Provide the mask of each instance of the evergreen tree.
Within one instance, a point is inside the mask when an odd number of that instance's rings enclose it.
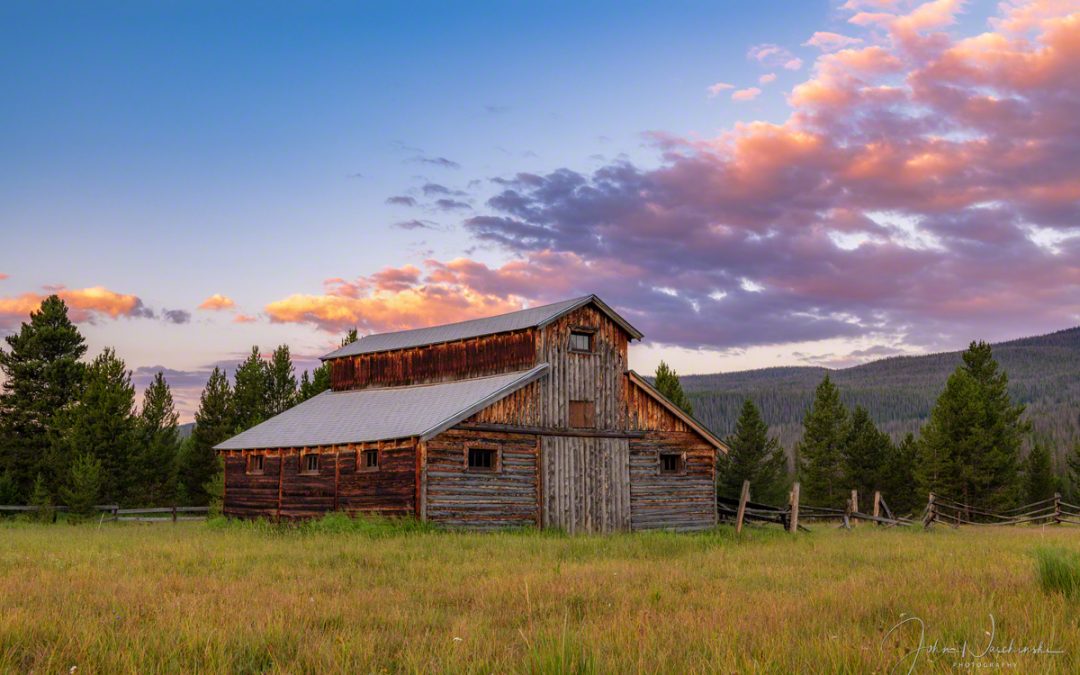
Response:
[[[0,472],[0,505],[18,505],[21,501],[19,492],[14,480],[8,472]]]
[[[841,403],[838,390],[827,375],[816,389],[814,400],[803,421],[804,433],[798,447],[799,475],[806,502],[811,505],[839,508],[848,496],[844,484],[843,449],[847,433],[847,411]]]
[[[876,490],[884,490],[886,468],[894,451],[891,439],[877,428],[867,412],[862,406],[857,406],[852,415],[843,446],[842,454],[843,458],[845,487],[857,490],[864,505]]]
[[[0,349],[0,368],[4,380],[0,397],[0,474],[6,474],[15,487],[16,501],[21,502],[29,497],[36,474],[43,473],[47,486],[58,487],[65,458],[50,462],[48,456],[57,423],[57,416],[69,409],[78,397],[85,368],[79,359],[87,352],[83,337],[68,318],[66,304],[55,294],[43,301],[38,311],[31,313],[29,322],[22,323],[19,332],[4,338],[9,350]]]
[[[720,458],[718,494],[735,499],[739,497],[744,479],[750,481],[754,501],[778,505],[783,504],[788,490],[786,459],[782,448],[777,440],[768,436],[768,427],[762,418],[758,409],[750,399],[746,399],[733,435],[727,439],[730,453]]]
[[[1031,450],[1025,463],[1025,497],[1024,502],[1028,504],[1052,498],[1058,489],[1057,478],[1053,471],[1050,452],[1045,445],[1036,443]]]
[[[1007,393],[1007,375],[999,370],[988,343],[974,341],[963,355],[963,363],[949,378],[922,431],[915,474],[922,491],[932,491],[980,508],[1002,510],[1016,505],[1022,494],[1022,485],[1019,479],[1019,454],[1024,435],[1031,429],[1021,418],[1024,406],[1012,404]]]
[[[1066,459],[1068,469],[1067,474],[1068,482],[1070,489],[1070,501],[1075,502],[1080,500],[1080,443],[1076,443],[1071,452]]]
[[[172,503],[175,499],[176,459],[179,446],[178,419],[171,390],[162,373],[158,372],[144,393],[144,399],[138,422],[138,452],[133,465],[134,486],[132,492],[132,500],[140,505],[164,505]]]
[[[71,466],[68,485],[62,489],[61,493],[70,513],[76,520],[94,515],[95,511],[94,506],[99,503],[103,480],[103,468],[101,462],[89,452],[81,452],[76,455]]]
[[[233,404],[233,417],[237,432],[243,431],[256,425],[268,418],[269,400],[269,368],[261,357],[258,346],[253,346],[248,358],[238,366],[234,377],[235,383],[232,396]]]
[[[181,480],[187,497],[192,503],[206,505],[210,496],[205,487],[219,468],[218,459],[213,447],[233,435],[237,427],[234,415],[233,394],[226,376],[220,369],[215,367],[201,396],[199,408],[195,416],[195,426],[189,443],[185,449]]]
[[[306,370],[302,375],[299,387],[298,402],[304,401],[331,388],[331,368],[329,363],[324,363],[312,371],[311,377]],[[342,347],[357,341],[358,337],[357,328],[352,328],[341,340]]]
[[[655,378],[655,387],[672,403],[689,414],[693,414],[692,405],[682,388],[678,375],[662,360],[656,369]]]
[[[64,418],[58,446],[65,455],[70,457],[80,454],[88,454],[100,462],[101,498],[110,503],[127,503],[129,489],[133,488],[132,463],[133,448],[137,443],[137,420],[134,412],[135,392],[124,363],[111,348],[107,348],[87,367],[82,397]]]
[[[297,382],[288,345],[280,345],[274,352],[268,368],[268,395],[267,416],[271,417],[281,413],[295,405],[298,399]]]
[[[39,473],[35,480],[30,499],[30,506],[37,506],[37,511],[34,513],[35,519],[41,522],[52,522],[55,515],[55,508],[52,497],[49,491],[43,476]]]
[[[913,433],[908,433],[899,445],[893,447],[885,466],[882,484],[883,497],[894,515],[912,513],[925,497],[919,495],[913,472],[917,453],[917,442]]]

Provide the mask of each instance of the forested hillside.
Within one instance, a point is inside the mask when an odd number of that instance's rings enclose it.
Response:
[[[863,405],[882,429],[896,438],[917,430],[928,415],[949,374],[960,364],[960,351],[921,356],[893,357],[846,369],[834,370],[817,367],[782,367],[722,374],[681,376],[681,383],[691,399],[695,415],[721,436],[731,433],[745,397],[750,397],[760,408],[773,433],[778,435],[789,453],[802,434],[801,423],[817,385],[827,372],[839,388],[847,406]],[[1080,439],[1080,327],[1047,335],[994,344],[994,355],[1009,376],[1011,397],[1027,406],[1026,418],[1033,422],[1036,435],[1047,440],[1060,455]]]

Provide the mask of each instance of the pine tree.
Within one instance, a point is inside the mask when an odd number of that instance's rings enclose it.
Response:
[[[233,405],[233,414],[236,432],[244,431],[268,419],[269,395],[269,370],[266,363],[261,357],[258,346],[254,346],[246,360],[239,365],[234,376],[235,384],[232,395]]]
[[[134,486],[132,492],[132,500],[140,505],[168,505],[175,501],[176,461],[179,447],[178,418],[170,388],[162,373],[158,372],[144,393],[144,399],[138,422],[138,452],[133,465]]]
[[[38,311],[31,313],[29,322],[22,323],[19,332],[5,338],[9,351],[0,349],[0,368],[4,380],[0,397],[0,474],[7,474],[15,487],[17,502],[29,498],[36,475],[41,472],[51,490],[59,485],[66,458],[49,459],[52,438],[56,431],[57,417],[69,409],[78,397],[86,365],[79,361],[86,351],[83,337],[68,318],[66,304],[54,294],[43,301]]]
[[[787,464],[783,449],[777,440],[768,436],[768,427],[762,418],[758,409],[750,399],[746,399],[736,426],[735,433],[727,439],[729,453],[720,459],[718,492],[721,496],[739,498],[744,479],[750,481],[754,501],[778,505],[783,503],[788,489]]]
[[[40,522],[52,522],[56,513],[51,493],[49,491],[43,476],[39,473],[35,480],[30,499],[30,505],[38,508],[34,514],[36,519]]]
[[[682,388],[678,375],[662,360],[657,367],[655,375],[655,387],[672,403],[689,414],[693,414],[692,405]]]
[[[199,408],[195,416],[195,426],[189,443],[185,449],[181,480],[188,499],[195,504],[205,505],[210,497],[205,486],[219,469],[218,459],[213,447],[232,436],[237,427],[234,415],[233,394],[226,376],[220,369],[215,367],[201,396]]]
[[[932,409],[929,422],[922,429],[915,474],[921,490],[935,492],[976,507],[994,510],[1004,510],[1016,505],[1022,494],[1019,453],[1024,436],[1031,426],[1020,419],[1025,407],[1011,404],[1007,390],[1007,376],[999,370],[988,343],[974,341],[963,355],[963,363],[947,380],[945,389]]]
[[[268,368],[268,395],[267,416],[271,417],[281,413],[295,405],[298,399],[297,382],[288,345],[280,345],[274,352]]]
[[[298,402],[302,402],[331,388],[331,367],[329,363],[324,363],[312,371],[311,377],[306,370],[302,375],[299,387]],[[358,337],[357,328],[352,328],[341,340],[342,347],[357,341]]]
[[[127,503],[128,491],[133,487],[131,470],[133,449],[137,444],[137,420],[134,412],[135,394],[129,371],[111,348],[106,348],[87,368],[83,392],[79,401],[63,419],[57,447],[68,457],[87,453],[101,463],[101,498],[110,503]]]
[[[847,412],[840,400],[839,392],[827,374],[816,390],[814,401],[803,422],[804,432],[798,447],[799,475],[806,501],[809,505],[838,508],[844,503],[847,491],[843,483],[843,458],[842,453],[847,432]]]
[[[69,509],[69,513],[76,520],[92,516],[95,511],[94,506],[99,503],[103,480],[103,468],[101,462],[89,452],[82,452],[77,454],[71,466],[68,483],[61,491],[62,496]]]
[[[1075,502],[1080,500],[1080,443],[1076,443],[1067,457],[1066,461],[1068,469],[1067,474],[1068,483],[1070,490],[1070,501]]]
[[[925,499],[925,495],[919,496],[913,472],[917,453],[917,442],[913,433],[908,433],[900,444],[894,446],[886,463],[882,483],[883,496],[894,515],[911,513],[921,503],[920,499]]]
[[[1052,498],[1058,489],[1058,483],[1052,467],[1051,454],[1045,445],[1036,443],[1031,450],[1025,463],[1025,503],[1029,504]]]
[[[883,490],[885,481],[885,471],[894,450],[891,439],[877,428],[867,412],[862,406],[857,406],[852,415],[842,449],[845,488],[857,490],[862,499],[870,498],[876,490]]]

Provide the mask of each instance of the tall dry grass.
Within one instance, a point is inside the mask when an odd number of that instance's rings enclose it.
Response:
[[[995,645],[1048,645],[1064,654],[997,655],[1011,672],[1076,672],[1080,647],[1080,612],[1069,596],[1040,590],[1034,551],[1041,546],[1080,553],[1080,530],[1050,528],[902,531],[860,526],[850,533],[823,526],[796,538],[775,530],[752,530],[739,539],[727,528],[696,535],[645,533],[603,537],[573,537],[534,532],[487,534],[440,532],[376,522],[352,523],[340,519],[293,529],[267,525],[0,525],[0,671],[55,673],[77,667],[78,673],[347,671],[354,672],[882,672],[897,664],[917,646],[914,620],[882,639],[903,618],[919,617],[925,627],[925,644],[984,646],[993,616]],[[916,672],[954,669],[958,657],[926,650],[917,654]]]

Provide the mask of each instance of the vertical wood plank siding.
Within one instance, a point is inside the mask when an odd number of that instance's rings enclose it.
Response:
[[[536,436],[527,434],[484,432],[451,429],[425,442],[427,459],[426,478],[427,482],[424,498],[427,520],[444,525],[480,529],[529,526],[539,524],[538,497],[537,445]],[[494,449],[498,451],[497,469],[492,471],[467,468],[468,447]]]
[[[398,516],[414,514],[416,477],[416,443],[410,439],[394,442],[264,450],[229,451],[225,453],[226,481],[224,514],[237,517],[279,517],[285,519],[314,517],[336,510]],[[369,448],[379,448],[379,469],[371,471],[358,469],[357,452]],[[320,455],[318,473],[310,474],[301,471],[302,455],[315,452]],[[260,476],[246,473],[247,457],[253,454],[264,455],[264,472]]]
[[[625,428],[624,390],[626,381],[628,336],[620,327],[592,305],[588,305],[565,315],[543,329],[539,349],[539,361],[548,363],[551,368],[550,374],[539,381],[540,426],[569,429],[569,400],[591,400],[596,402],[595,424],[597,429],[616,430]],[[577,326],[595,329],[593,336],[593,351],[589,353],[570,352],[569,347],[570,331]]]
[[[648,430],[689,432],[692,428],[673,414],[654,398],[637,385],[630,381],[629,376],[625,374],[624,379],[627,394],[628,428],[632,430],[650,431]]]
[[[631,526],[631,478],[629,460],[629,447],[627,439],[609,438],[589,438],[569,436],[543,436],[542,441],[543,526],[560,528],[570,533],[593,533],[629,530]]]
[[[630,439],[630,493],[632,526],[634,530],[656,529],[697,530],[713,526],[716,522],[714,475],[716,450],[693,432],[651,431],[642,439]],[[660,474],[659,455],[663,452],[681,453],[684,457],[684,471],[678,474]]]
[[[358,389],[374,386],[396,386],[457,380],[523,370],[536,364],[536,329],[518,331],[392,351],[376,352],[331,360],[331,387],[335,390]]]

